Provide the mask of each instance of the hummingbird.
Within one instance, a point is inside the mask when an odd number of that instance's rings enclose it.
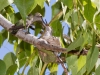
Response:
[[[26,29],[28,32],[28,28],[34,29],[32,26],[33,23],[37,21],[43,22],[42,23],[44,26],[42,15],[41,14],[37,12],[37,14],[36,12],[33,16],[32,14],[28,15],[28,16],[26,20],[26,24],[24,26],[24,20],[22,20],[22,19],[18,21],[15,25],[10,28],[10,30],[12,34],[16,34],[19,29]]]

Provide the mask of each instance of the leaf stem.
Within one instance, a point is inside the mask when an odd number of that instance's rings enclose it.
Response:
[[[44,63],[42,70],[41,69],[40,75],[44,75],[43,74],[47,66],[47,63]]]
[[[63,12],[63,10],[62,10],[58,12],[52,19],[49,23],[49,26],[58,16],[59,18],[59,14],[60,16]]]

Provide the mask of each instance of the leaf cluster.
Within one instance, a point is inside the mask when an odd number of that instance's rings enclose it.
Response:
[[[60,54],[60,57],[64,57],[66,63],[68,67],[67,67],[69,72],[73,75],[90,75],[94,73],[95,75],[99,75],[100,65],[98,65],[99,57],[99,46],[96,46],[100,44],[100,20],[100,3],[99,5],[100,0],[58,0],[56,3],[51,6],[52,12],[52,19],[49,23],[53,30],[53,36],[61,37],[60,38],[60,39],[62,47],[67,48],[67,54],[63,53]],[[4,29],[0,32],[0,48],[6,39],[8,39],[8,42],[14,45],[14,53],[11,52],[6,54],[3,59],[4,60],[0,60],[0,74],[5,75],[14,75],[16,72],[18,75],[22,74],[20,73],[20,69],[24,66],[23,73],[26,67],[29,66],[30,66],[29,70],[27,74],[28,75],[38,75],[45,74],[45,72],[47,68],[50,70],[50,74],[52,74],[57,75],[58,67],[58,63],[46,63],[41,60],[41,56],[39,56],[38,50],[34,46],[27,43],[15,37],[8,32]],[[44,17],[46,10],[44,6],[44,3],[48,4],[49,7],[50,5],[50,4],[49,0],[5,0],[0,0],[0,14],[1,14],[10,21],[14,24],[18,22],[19,20],[23,19],[24,21],[24,23],[26,23],[26,19],[29,14],[34,14],[37,12],[41,13]],[[68,35],[70,38],[70,40],[66,39],[63,37],[63,33],[67,34],[67,31],[63,32],[63,26],[62,22],[65,22],[68,26],[69,28]],[[37,36],[41,30],[41,27],[37,24],[35,27],[35,35]],[[15,12],[15,8],[13,8],[13,4],[17,6],[18,10],[18,12]],[[83,51],[87,51],[87,53],[83,54],[82,53]],[[69,41],[71,42],[66,42],[66,40]],[[74,52],[77,51],[77,54]]]

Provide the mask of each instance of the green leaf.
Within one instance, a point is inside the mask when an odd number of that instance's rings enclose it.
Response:
[[[54,36],[60,36],[62,31],[62,26],[59,20],[57,20],[53,21],[50,25],[52,28],[53,32],[52,32]]]
[[[27,57],[27,53],[24,48],[25,44],[24,46],[25,42],[23,41],[21,41],[18,45],[16,42],[16,48],[15,46],[16,50],[16,54],[18,58],[19,68],[23,67],[26,62],[28,55]],[[29,47],[29,46],[28,45],[28,47]]]
[[[2,45],[3,41],[3,37],[1,33],[0,34],[0,48]]]
[[[70,10],[73,6],[73,0],[61,0],[61,2],[63,2],[64,5],[65,3],[66,7],[67,5]]]
[[[13,8],[11,6],[7,6],[5,9],[5,13],[3,13],[3,17],[4,16],[10,21],[13,23],[17,23],[15,22],[18,21],[19,18],[17,17],[19,17],[17,12],[15,15]],[[8,32],[3,32],[7,34],[2,35],[5,36],[3,35],[8,35],[8,38],[7,38],[9,43],[13,44],[13,41],[17,39],[16,37],[8,33],[8,34],[6,33]]]
[[[0,11],[5,7],[13,3],[13,0],[0,0]]]
[[[65,20],[69,21],[67,20],[71,17],[72,13],[72,10],[67,10],[66,9]]]
[[[4,40],[8,39],[7,38],[7,32],[4,28],[1,32],[2,35]]]
[[[15,13],[13,8],[11,6],[7,6],[6,8],[1,11],[1,14],[5,17],[10,21],[15,24],[16,23],[21,19],[22,19],[22,18],[19,12],[17,13]]]
[[[95,75],[100,75],[100,65],[99,65],[96,70],[95,73]]]
[[[57,71],[53,72],[48,75],[57,75]]]
[[[58,64],[56,63],[51,63],[49,64],[48,65],[48,69],[50,70],[50,74],[51,73],[57,72],[58,68]]]
[[[80,33],[80,36],[73,42],[68,46],[67,51],[70,51],[82,45],[84,41],[84,39],[82,35]]]
[[[34,0],[34,4],[33,5],[37,4],[35,5],[39,4],[37,5],[41,6],[42,9],[44,6],[44,1],[46,0],[37,0],[39,1],[35,0]]]
[[[55,61],[56,60],[56,56],[55,55],[52,51],[42,50],[38,52],[40,53],[39,54],[43,62],[50,63]],[[41,51],[42,51],[42,52],[41,53]]]
[[[63,29],[65,28],[62,28],[60,38],[60,42],[62,47],[65,48],[66,48],[67,45],[64,39],[63,34]]]
[[[81,55],[78,60],[78,71],[79,71],[85,66],[86,62],[86,56]]]
[[[52,6],[52,18],[54,18],[56,14],[57,15],[58,14],[58,16],[56,16],[56,19],[59,19],[62,16],[62,13],[59,13],[61,10],[62,9],[61,2],[60,1],[57,2]],[[59,14],[58,14],[59,13]]]
[[[72,21],[72,22],[74,25],[76,29],[76,25],[82,25],[83,21],[83,18],[80,12],[81,11],[77,11],[73,10],[71,15]]]
[[[31,45],[29,43],[25,42],[24,43],[24,49],[26,53],[27,56],[30,56],[31,54]]]
[[[40,75],[38,73],[38,69],[34,67],[31,67],[29,70],[27,75]]]
[[[72,75],[76,75],[77,73],[78,68],[77,65],[78,64],[77,60],[77,56],[75,55],[71,55],[71,56],[66,58],[66,63],[67,61],[68,68],[72,73]]]
[[[18,54],[19,67],[19,68],[23,67],[26,62],[27,58],[26,54],[25,56],[25,51],[22,50],[22,49],[18,49],[22,51],[19,53]]]
[[[4,7],[6,8],[2,10],[1,13],[3,16],[13,23],[14,23],[15,19],[14,21],[14,14],[15,16],[14,10],[10,5],[6,7]]]
[[[15,73],[17,69],[17,65],[15,64],[13,65],[11,65],[7,70],[6,75],[14,75],[14,73]]]
[[[97,47],[95,47],[93,51],[92,48],[88,51],[86,63],[87,74],[91,73],[90,72],[93,68],[94,67],[99,55],[99,51]]]
[[[37,36],[40,32],[42,28],[42,25],[38,22],[36,23],[35,24],[35,36]]]
[[[89,37],[89,32],[88,34],[86,30],[83,34],[84,41],[80,48],[80,52],[81,52],[85,45],[88,44],[88,40],[90,40]],[[86,39],[86,37],[87,37],[87,38]]]
[[[14,16],[15,16],[14,21],[15,19],[14,23],[17,23],[21,18],[22,20],[22,18],[19,12],[17,13],[15,13]]]
[[[15,15],[14,10],[11,6],[8,6],[4,9],[6,10],[6,14],[8,14],[8,18],[7,19],[13,23],[14,23],[14,13]]]
[[[31,14],[34,14],[38,12],[42,14],[43,17],[45,13],[45,8],[41,8],[38,4],[32,11]]]
[[[13,44],[14,41],[18,39],[18,38],[9,33],[8,34],[8,38],[7,38],[9,43]]]
[[[85,0],[86,4],[84,6],[84,15],[87,20],[91,23],[93,23],[93,18],[95,11],[95,9],[92,5],[91,0]],[[92,12],[87,12],[90,11]]]
[[[23,22],[26,22],[26,18],[29,13],[35,8],[36,4],[34,4],[34,0],[14,0],[14,2],[18,8],[23,20],[25,21]]]
[[[100,12],[100,3],[99,5],[100,1],[100,0],[92,0],[92,1],[95,5]]]
[[[37,65],[37,63],[38,57],[36,55],[35,58],[33,60],[33,65],[29,70],[27,74],[28,75],[39,75],[39,69]]]
[[[39,75],[40,75],[40,74],[42,67],[42,63],[43,65],[41,58],[39,58]]]
[[[96,26],[100,31],[100,13],[95,16],[95,22]]]
[[[96,44],[96,35],[94,31],[93,34],[92,38],[93,36],[92,41],[92,49],[91,54],[93,52]]]
[[[5,75],[6,71],[6,65],[4,61],[2,60],[0,60],[0,73],[1,75]]]
[[[32,66],[29,70],[27,75],[35,75],[35,73],[33,73],[34,68]]]
[[[14,52],[16,53],[17,48],[18,44],[15,40],[14,45]]]
[[[85,65],[81,68],[82,69],[78,71],[77,75],[84,75],[84,74],[86,71],[86,65]]]
[[[15,64],[16,58],[16,56],[11,52],[10,52],[6,54],[3,59],[6,65],[6,69],[8,69],[11,65]],[[9,63],[8,64],[8,62],[9,62]]]

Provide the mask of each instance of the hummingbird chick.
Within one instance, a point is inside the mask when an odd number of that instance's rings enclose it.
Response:
[[[48,25],[50,24],[45,23],[45,28],[44,32],[41,37],[41,38],[46,40],[48,43],[48,44],[60,47],[61,46],[60,41],[58,37],[54,37],[52,34],[52,30],[51,26]]]

